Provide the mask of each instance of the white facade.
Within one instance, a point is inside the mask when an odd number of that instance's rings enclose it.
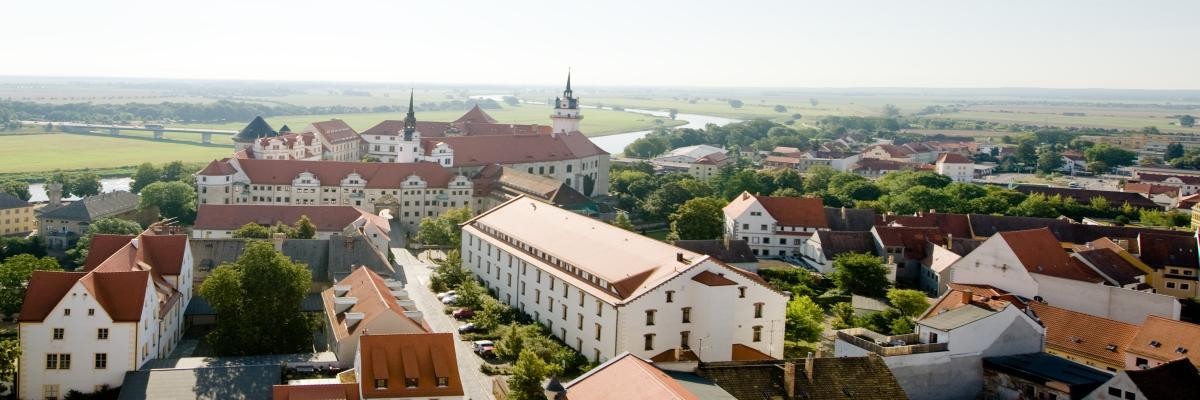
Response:
[[[959,163],[937,162],[935,166],[936,173],[946,176],[952,179],[953,182],[970,183],[974,177],[974,163]]]
[[[734,239],[746,240],[755,255],[779,257],[800,255],[803,244],[817,231],[825,228],[815,227],[787,226],[780,224],[758,200],[755,196],[744,194],[734,199],[723,210],[725,235]],[[818,208],[818,212],[824,212],[823,208]]]

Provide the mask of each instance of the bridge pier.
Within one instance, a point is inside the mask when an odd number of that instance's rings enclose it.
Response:
[[[162,130],[157,130],[153,131],[153,136],[155,140],[162,140],[164,137],[164,131]]]
[[[116,128],[110,128],[109,130],[109,134],[112,136],[119,136],[120,129]]]
[[[202,143],[205,144],[211,144],[212,142],[212,133],[201,133],[202,137]]]

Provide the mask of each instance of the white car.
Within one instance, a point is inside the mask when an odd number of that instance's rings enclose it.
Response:
[[[441,300],[442,303],[448,305],[453,304],[458,301],[457,300],[457,296],[453,295],[444,296]]]
[[[440,300],[448,296],[452,296],[456,294],[456,291],[453,290],[445,292],[439,293],[436,294],[436,297]]]

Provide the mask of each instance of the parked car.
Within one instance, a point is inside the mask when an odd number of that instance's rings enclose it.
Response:
[[[441,302],[444,304],[448,305],[453,304],[457,301],[457,296],[453,295],[449,295],[442,298],[441,297]]]
[[[459,308],[452,313],[452,317],[456,319],[463,319],[472,317],[475,314],[471,308]]]
[[[463,325],[462,325],[458,328],[458,332],[461,333],[467,333],[472,332],[476,330],[476,327],[474,323],[467,323]]]
[[[495,345],[493,341],[489,340],[481,340],[473,342],[473,351],[480,356],[486,358],[494,357]]]
[[[456,291],[453,290],[445,292],[437,293],[436,296],[439,300],[443,299],[443,298],[448,296],[452,296],[456,294]]]

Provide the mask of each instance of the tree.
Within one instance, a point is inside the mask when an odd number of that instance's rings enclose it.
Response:
[[[1053,146],[1046,145],[1039,148],[1036,164],[1038,171],[1045,173],[1050,173],[1062,167],[1063,161],[1061,153],[1055,150]]]
[[[91,242],[94,235],[100,234],[121,235],[136,235],[142,232],[142,228],[138,223],[131,221],[112,217],[108,217],[95,221],[89,225],[87,232],[77,241],[75,247],[67,251],[67,255],[75,265],[82,265],[87,257]]]
[[[0,180],[0,193],[6,193],[22,200],[27,201],[31,198],[31,194],[29,190],[29,184],[25,182],[9,179]]]
[[[831,324],[834,329],[845,329],[859,326],[852,303],[846,302],[840,302],[833,305],[830,310],[833,317]]]
[[[820,335],[823,330],[824,315],[820,307],[808,296],[797,296],[787,304],[786,313],[785,339],[789,341],[797,341],[814,342],[820,339]]]
[[[672,108],[668,110],[668,114],[670,119],[675,120],[677,116],[678,112],[678,110],[674,108]]]
[[[84,197],[99,194],[102,188],[99,176],[93,173],[68,174],[60,171],[53,174],[46,182],[62,184],[63,196],[73,196]]]
[[[787,108],[785,106],[781,105],[775,105],[773,109],[774,111],[779,113],[783,113],[787,112]]]
[[[0,312],[10,315],[20,311],[28,283],[34,271],[61,271],[58,261],[50,256],[39,258],[29,254],[21,254],[6,258],[0,265]],[[0,366],[1,371],[4,366]]]
[[[194,221],[196,209],[196,193],[193,186],[180,181],[174,180],[153,183],[143,188],[140,195],[139,208],[143,210],[156,209],[163,218],[173,219],[182,224],[189,225]]]
[[[19,359],[21,354],[21,349],[19,339],[15,336],[0,339],[0,381],[7,382],[15,382],[15,376],[17,369],[16,363]],[[11,386],[5,389],[12,390]]]
[[[253,222],[249,222],[232,232],[232,238],[255,239],[271,239],[271,230],[267,227]]]
[[[1181,143],[1171,143],[1167,145],[1163,159],[1168,162],[1184,156],[1185,154],[1185,149]]]
[[[265,241],[249,241],[241,257],[231,264],[222,264],[200,285],[199,294],[218,312],[217,326],[206,338],[218,355],[234,356],[268,354],[284,354],[311,351],[315,320],[301,312],[301,303],[311,285],[311,273],[304,265],[293,262]]]
[[[619,211],[614,219],[611,224],[617,227],[630,231],[635,231],[636,228],[630,219],[627,213],[623,211]]]
[[[680,239],[693,240],[714,239],[720,237],[723,232],[724,223],[722,210],[726,203],[724,200],[711,197],[702,197],[689,200],[679,207],[677,211],[670,216],[672,232],[676,233]]]
[[[1188,127],[1194,127],[1196,123],[1196,118],[1190,115],[1184,115],[1179,117],[1179,122],[1181,126]]]
[[[132,181],[130,185],[130,191],[134,193],[139,193],[141,189],[153,183],[160,181],[163,174],[162,170],[158,168],[151,163],[147,162],[139,165],[132,177]]]
[[[424,244],[444,246],[455,248],[460,247],[461,237],[461,229],[460,225],[468,220],[473,216],[469,208],[463,207],[449,210],[436,218],[424,218],[418,228],[417,236],[417,240]]]
[[[737,109],[741,108],[744,104],[741,100],[735,99],[729,99],[728,102],[731,107]]]
[[[316,236],[316,228],[307,215],[302,215],[299,220],[295,223],[293,231],[295,239],[314,239]]]
[[[1103,162],[1109,167],[1132,166],[1137,156],[1135,152],[1117,147],[1112,146],[1106,143],[1101,143],[1084,151],[1085,158],[1090,162]]]
[[[191,184],[191,173],[182,161],[173,161],[163,165],[160,181],[165,182],[180,181]]]
[[[900,116],[900,111],[895,105],[891,104],[886,104],[883,109],[883,113],[886,118],[894,118]]]
[[[920,291],[909,289],[889,289],[886,295],[892,306],[899,310],[905,315],[910,317],[914,317],[925,311],[929,306],[926,296]]]
[[[1091,172],[1095,174],[1102,174],[1108,172],[1110,168],[1108,164],[1102,161],[1093,161],[1086,163],[1086,169]]]
[[[546,400],[542,382],[545,378],[555,372],[555,368],[547,364],[531,350],[525,349],[520,354],[512,369],[512,374],[507,382],[509,390],[508,398],[514,400]]]
[[[511,308],[490,297],[484,297],[481,306],[470,319],[479,328],[485,330],[490,330],[495,328],[505,321],[509,313],[511,313]]]
[[[484,288],[477,283],[474,279],[466,279],[457,287],[455,296],[457,299],[456,304],[460,306],[475,309],[481,308],[483,301],[487,296]]]
[[[834,263],[834,271],[832,278],[837,288],[846,293],[874,297],[883,296],[890,284],[888,278],[888,270],[882,264],[883,260],[879,257],[863,253],[846,253],[836,256]]]
[[[816,107],[818,106],[819,102],[818,100],[814,98],[810,98],[809,101],[811,106],[815,108]]]

